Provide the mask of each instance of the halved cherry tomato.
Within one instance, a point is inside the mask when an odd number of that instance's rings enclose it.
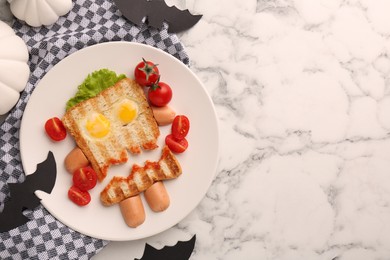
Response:
[[[157,65],[150,61],[146,61],[144,58],[143,61],[137,64],[134,71],[135,80],[142,86],[150,86],[156,83],[160,77],[159,70],[157,67]]]
[[[97,182],[97,175],[95,171],[89,166],[84,167],[80,168],[73,173],[73,184],[78,188],[83,191],[86,191],[91,189],[94,188]]]
[[[84,206],[88,204],[91,200],[91,197],[88,191],[83,191],[76,187],[77,186],[73,186],[69,189],[68,194],[68,196],[71,201],[80,206]]]
[[[183,153],[188,147],[188,141],[184,138],[180,140],[174,138],[172,134],[170,134],[166,136],[165,141],[166,144],[172,152],[177,153]]]
[[[189,131],[190,127],[190,123],[188,118],[184,115],[177,115],[174,119],[172,123],[171,129],[173,137],[178,140],[180,140],[186,137]]]
[[[167,84],[163,82],[158,82],[158,83],[151,86],[148,91],[148,97],[151,104],[158,107],[162,107],[166,105],[171,101],[172,97],[172,91],[171,87]]]
[[[53,117],[53,118],[48,119],[45,124],[45,130],[47,134],[52,140],[57,141],[59,141],[64,140],[67,134],[66,130],[61,120],[57,117]]]

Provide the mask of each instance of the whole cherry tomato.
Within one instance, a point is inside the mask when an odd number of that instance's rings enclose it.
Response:
[[[88,191],[83,191],[76,187],[77,186],[72,186],[68,191],[68,195],[69,199],[79,206],[83,206],[87,205],[91,201],[91,197]]]
[[[45,130],[47,134],[52,140],[57,141],[59,141],[64,140],[67,134],[66,130],[61,120],[57,117],[53,117],[53,118],[48,119],[45,124]]]
[[[174,138],[172,134],[170,134],[166,136],[165,141],[166,144],[172,152],[177,153],[183,153],[188,147],[188,141],[184,138],[180,140]]]
[[[83,191],[86,191],[91,189],[94,188],[97,182],[97,175],[95,171],[89,166],[84,167],[80,168],[73,173],[73,184],[78,188]]]
[[[150,61],[146,61],[144,58],[143,61],[137,64],[136,68],[135,66],[134,74],[136,82],[142,86],[150,86],[154,84],[158,81],[160,76],[159,71],[157,65]]]
[[[167,84],[163,82],[158,82],[158,83],[152,86],[148,89],[148,98],[152,105],[160,107],[162,107],[166,105],[171,101],[172,97],[172,91],[171,87]]]
[[[186,137],[189,131],[190,127],[190,123],[188,118],[184,115],[177,115],[174,119],[172,123],[171,129],[173,137],[178,140],[180,140]]]

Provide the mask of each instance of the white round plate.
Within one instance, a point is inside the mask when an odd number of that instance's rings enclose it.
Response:
[[[202,84],[192,71],[179,60],[159,49],[147,45],[127,42],[112,42],[95,45],[78,51],[64,59],[55,66],[40,80],[27,105],[22,120],[20,134],[20,145],[22,162],[26,174],[33,174],[37,164],[45,160],[49,151],[53,151],[57,165],[57,178],[53,190],[50,194],[40,191],[36,192],[44,207],[61,222],[73,229],[88,236],[102,239],[119,241],[140,239],[154,235],[167,229],[178,223],[195,208],[207,192],[215,175],[218,157],[219,140],[217,119],[214,107],[211,100]],[[111,167],[107,177],[90,192],[92,200],[86,207],[79,207],[69,200],[67,196],[68,190],[72,184],[72,177],[64,168],[64,159],[67,154],[76,145],[70,135],[63,141],[54,143],[45,135],[44,126],[47,119],[56,116],[60,118],[65,114],[65,102],[74,95],[79,84],[93,71],[106,68],[133,78],[133,72],[136,65],[142,58],[153,61],[158,64],[161,75],[161,81],[169,83],[173,91],[173,98],[169,105],[175,110],[176,114],[184,114],[190,119],[191,127],[187,139],[190,145],[185,152],[177,156],[183,170],[182,175],[176,179],[164,182],[171,199],[170,207],[166,211],[159,213],[152,212],[142,196],[146,213],[146,220],[142,225],[136,228],[129,228],[124,222],[118,205],[107,207],[103,206],[100,201],[100,193],[114,175],[128,176],[131,166],[135,163],[142,165],[147,160],[155,161],[159,159],[165,136],[170,132],[170,126],[160,127],[159,148],[153,151],[144,151],[141,155],[131,156],[127,164]]]

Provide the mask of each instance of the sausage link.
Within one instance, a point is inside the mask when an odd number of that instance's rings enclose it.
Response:
[[[78,169],[89,165],[89,161],[88,160],[85,156],[81,149],[77,147],[75,147],[72,151],[68,153],[68,154],[65,158],[64,162],[66,170],[71,174],[72,174]]]
[[[165,210],[169,207],[170,203],[170,200],[169,195],[162,181],[157,181],[159,182],[156,182],[151,186],[144,192],[145,198],[150,208],[155,212],[160,212]]]
[[[131,197],[124,200],[119,203],[120,209],[123,217],[125,221],[128,226],[134,228],[142,224],[145,220],[145,213],[142,201],[140,195],[136,195],[136,196]]]

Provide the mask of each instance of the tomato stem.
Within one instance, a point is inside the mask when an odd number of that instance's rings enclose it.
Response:
[[[144,72],[146,76],[146,80],[148,80],[151,75],[156,74],[157,76],[157,73],[155,73],[154,68],[158,66],[158,64],[155,64],[152,66],[151,67],[143,57],[142,59],[144,63],[144,67],[140,68],[137,68],[140,70]]]
[[[159,88],[162,88],[158,85],[160,81],[160,76],[161,76],[160,74],[156,82],[150,86],[151,90],[154,91]]]

